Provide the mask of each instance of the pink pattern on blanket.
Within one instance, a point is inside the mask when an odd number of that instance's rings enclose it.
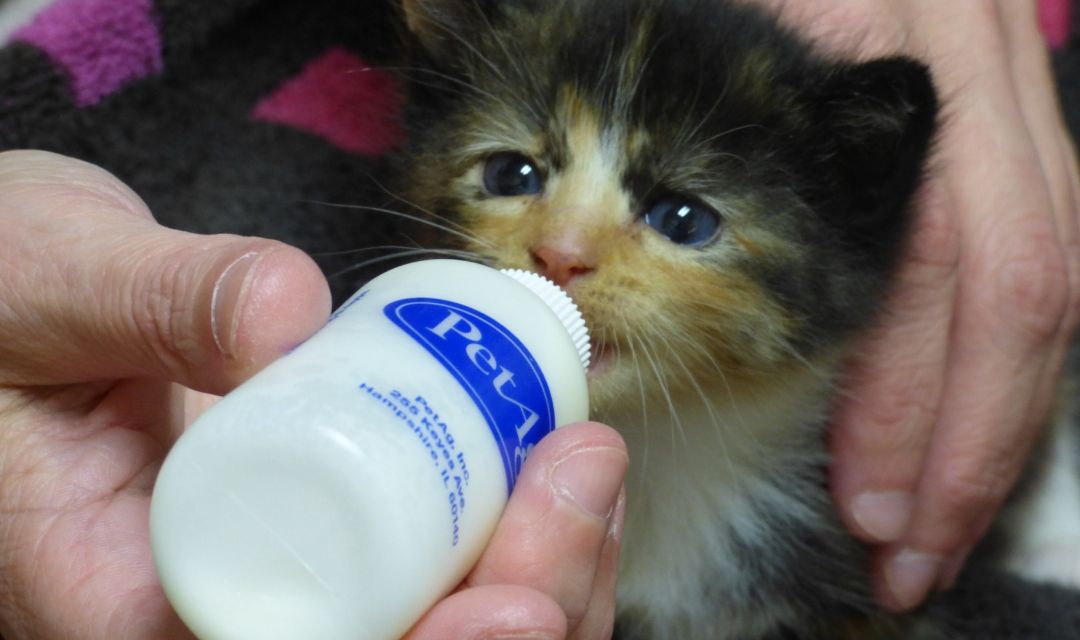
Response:
[[[374,68],[353,53],[336,46],[312,61],[296,76],[286,81],[275,91],[257,104],[251,114],[251,119],[289,126],[320,137],[351,154],[379,155],[393,148],[404,137],[397,118],[401,108],[401,93],[394,78],[384,71]]]
[[[1038,7],[1038,13],[1040,25],[1048,43],[1051,47],[1056,49],[1062,47],[1067,43],[1070,33],[1073,4],[1073,0],[1039,0]]]
[[[160,32],[152,14],[151,0],[57,0],[36,16],[32,22],[15,33],[11,39],[28,43],[40,49],[68,73],[75,102],[80,107],[94,105],[131,82],[162,70],[163,64]]]

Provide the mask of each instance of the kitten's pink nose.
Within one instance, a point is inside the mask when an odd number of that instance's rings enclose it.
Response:
[[[531,250],[531,254],[535,264],[537,271],[558,285],[564,287],[577,277],[582,276],[594,270],[595,266],[592,262],[578,252],[568,251],[555,247],[544,245]]]

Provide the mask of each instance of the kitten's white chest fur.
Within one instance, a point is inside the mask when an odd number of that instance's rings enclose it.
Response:
[[[1059,414],[1059,419],[1051,426],[1047,446],[1045,468],[1038,473],[1026,497],[1006,513],[1006,525],[1012,537],[1013,544],[1005,560],[1006,567],[1023,576],[1035,581],[1080,588],[1080,433],[1072,421],[1077,415],[1077,398],[1062,394],[1069,401]]]
[[[823,497],[806,491],[804,471],[824,465],[825,451],[819,428],[827,409],[830,383],[808,373],[791,386],[791,393],[774,395],[769,402],[714,403],[684,401],[669,409],[667,403],[599,417],[620,429],[627,441],[632,460],[627,479],[628,505],[619,580],[619,608],[643,627],[641,636],[721,639],[733,634],[765,634],[795,614],[782,607],[765,608],[740,606],[738,602],[725,602],[725,595],[753,592],[758,575],[749,575],[739,564],[745,540],[767,540],[772,536],[766,514],[780,512],[793,519],[814,519],[814,503]]]
[[[808,372],[765,401],[742,400],[735,402],[684,401],[673,406],[658,401],[646,410],[611,411],[598,417],[620,429],[630,449],[632,463],[627,479],[627,513],[619,580],[619,606],[623,619],[631,622],[630,637],[717,640],[746,637],[764,637],[786,623],[797,624],[799,615],[779,597],[748,606],[769,571],[785,571],[777,545],[792,545],[782,529],[840,527],[822,516],[833,511],[821,472],[827,463],[824,427],[833,385],[823,377]],[[1080,587],[1080,435],[1066,416],[1051,428],[1047,448],[1049,457],[1026,497],[1012,506],[1005,516],[1009,545],[1004,567],[1030,579]],[[759,570],[747,572],[747,540],[761,544],[751,563]],[[807,548],[799,560],[825,550]],[[1071,407],[1062,416],[1077,415]]]

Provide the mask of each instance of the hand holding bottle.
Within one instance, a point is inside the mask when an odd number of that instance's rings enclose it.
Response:
[[[43,152],[0,153],[0,220],[4,231],[0,256],[0,515],[0,633],[9,640],[71,637],[152,639],[191,638],[164,598],[151,560],[147,528],[150,493],[160,463],[184,423],[185,387],[220,395],[300,343],[325,322],[330,300],[321,273],[302,253],[274,241],[226,236],[201,237],[160,228],[135,195],[101,169]],[[589,424],[560,429],[531,456],[493,539],[459,591],[434,606],[410,634],[410,640],[487,637],[535,632],[537,637],[600,638],[611,623],[619,511],[614,509],[625,465],[625,447],[610,428]],[[277,323],[257,322],[270,315]]]

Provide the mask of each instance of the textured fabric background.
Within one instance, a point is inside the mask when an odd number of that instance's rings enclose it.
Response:
[[[0,51],[0,148],[35,147],[72,155],[108,168],[142,195],[162,223],[197,231],[254,234],[286,240],[313,254],[329,276],[338,300],[356,288],[365,276],[347,271],[356,261],[376,255],[370,246],[408,243],[394,218],[322,203],[390,204],[394,200],[383,191],[384,155],[400,138],[397,80],[378,66],[393,64],[395,33],[388,3],[383,0],[122,0],[59,0],[12,36],[12,42]]]

